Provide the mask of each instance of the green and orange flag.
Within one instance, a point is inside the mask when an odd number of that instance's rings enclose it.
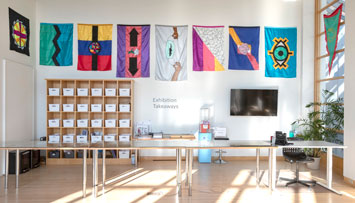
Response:
[[[332,68],[333,61],[335,58],[335,52],[337,48],[338,35],[339,31],[342,13],[342,9],[343,5],[342,3],[334,12],[329,15],[323,14],[324,19],[325,33],[325,38],[327,45],[327,51],[329,55],[329,62],[328,66],[329,70],[329,76]]]

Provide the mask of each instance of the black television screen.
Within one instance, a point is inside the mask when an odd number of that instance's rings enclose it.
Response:
[[[277,116],[278,96],[278,90],[266,89],[231,89],[230,116]]]

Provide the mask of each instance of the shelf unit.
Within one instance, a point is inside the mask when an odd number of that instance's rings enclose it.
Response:
[[[115,134],[115,142],[118,142],[119,136],[121,134],[130,134],[130,140],[132,140],[134,120],[133,118],[134,100],[134,80],[104,80],[64,79],[46,79],[46,99],[47,103],[46,108],[46,129],[47,145],[51,145],[48,141],[50,135],[58,133],[60,136],[60,142],[63,143],[63,135],[74,134],[74,144],[68,143],[64,145],[73,146],[76,141],[76,136],[81,134],[82,130],[88,130],[88,143],[91,143],[91,132],[102,132],[103,135],[111,134]],[[73,160],[72,162],[77,162],[82,158],[82,154],[81,150],[72,150],[74,155],[73,158],[66,158],[63,150],[59,152],[59,158],[53,158],[49,156],[52,150],[48,150],[46,154],[47,159],[47,163],[67,163]],[[106,150],[106,158],[119,159],[119,154],[117,150]],[[63,96],[63,88],[74,88],[74,96]],[[77,88],[88,88],[88,96],[77,96]],[[102,88],[102,96],[91,96],[91,88]],[[105,96],[105,88],[116,88],[116,96]],[[91,104],[102,104],[102,112],[91,112]],[[116,104],[116,112],[105,112],[105,104]],[[130,104],[130,112],[119,112],[119,104]],[[63,119],[74,119],[74,127],[63,127]],[[77,127],[77,120],[88,119],[88,128]],[[91,119],[102,119],[102,127],[91,127]],[[116,127],[104,127],[106,119],[116,119]],[[119,119],[130,119],[130,127],[119,127]],[[77,104],[88,104],[88,112],[79,112],[77,108]],[[119,89],[121,88],[130,89],[130,96],[119,96]],[[74,111],[70,112],[63,111],[63,104],[74,104]],[[59,88],[59,96],[49,96],[49,88]],[[53,119],[59,119],[59,127],[49,127],[49,120]],[[59,111],[57,112],[49,111],[49,104],[59,104]],[[122,162],[130,162],[129,158]],[[88,153],[88,158],[91,158],[91,153]],[[99,158],[103,155],[99,154]],[[102,137],[103,141],[104,143],[104,137]]]

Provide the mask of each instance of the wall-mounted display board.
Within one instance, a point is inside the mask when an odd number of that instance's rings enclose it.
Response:
[[[47,117],[47,135],[47,145],[56,144],[60,144],[74,147],[82,144],[102,142],[105,144],[109,144],[113,142],[124,141],[129,142],[132,138],[133,133],[134,85],[134,80],[105,80],[61,79],[46,79],[47,89],[46,99]],[[64,163],[81,162],[82,154],[82,150],[63,150],[61,151],[47,151],[47,163]],[[125,163],[130,161],[130,153],[126,151],[106,150],[106,158],[118,159]],[[102,152],[100,152],[99,157],[102,157]],[[91,158],[91,154],[88,154],[88,158]]]

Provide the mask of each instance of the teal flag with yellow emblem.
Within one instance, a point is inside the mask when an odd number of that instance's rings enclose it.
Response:
[[[342,8],[343,4],[341,4],[334,12],[329,15],[324,14],[324,18],[325,34],[325,38],[327,45],[327,51],[329,55],[329,62],[328,66],[329,70],[329,76],[331,71],[333,62],[335,58],[335,52],[337,48],[338,34],[341,20],[342,12]]]
[[[296,78],[296,70],[297,62],[296,64],[297,56],[297,27],[283,28],[265,27],[265,64],[266,62],[265,75],[267,77],[290,78]]]

